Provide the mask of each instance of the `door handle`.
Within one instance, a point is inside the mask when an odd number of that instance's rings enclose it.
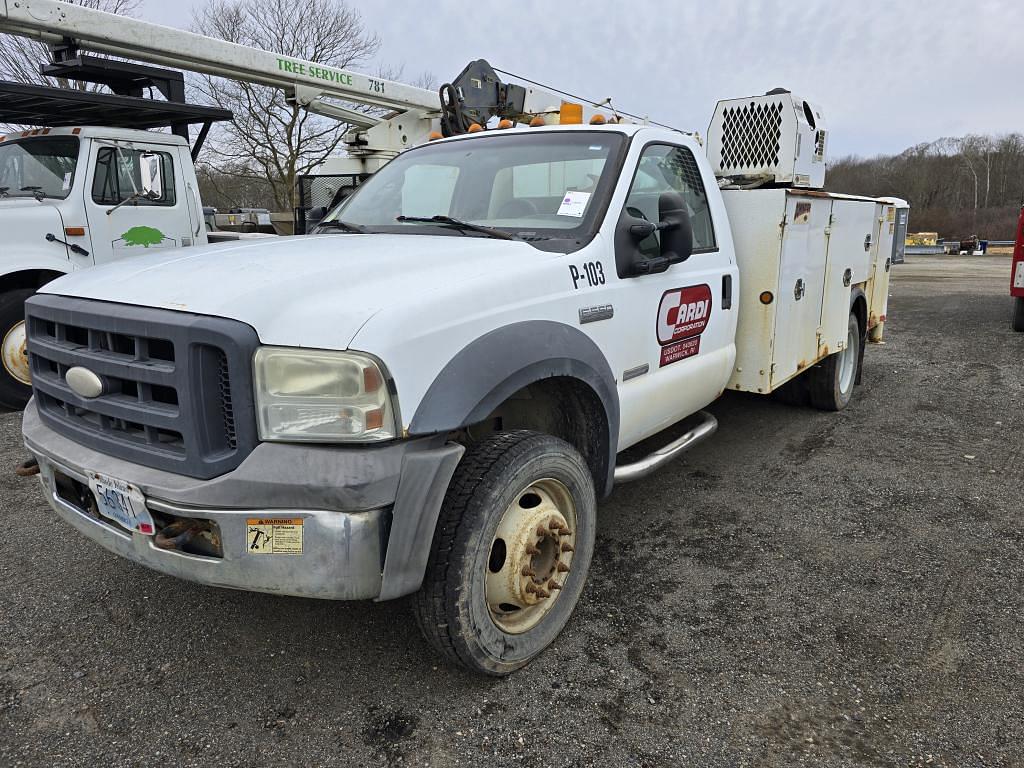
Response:
[[[732,303],[732,276],[727,274],[723,276],[722,285],[722,309],[725,310],[731,309]]]
[[[806,290],[804,280],[801,278],[796,281],[794,289],[794,297],[796,301],[801,300],[804,296]]]

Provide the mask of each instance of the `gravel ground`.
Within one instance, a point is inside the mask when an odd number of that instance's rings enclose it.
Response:
[[[1023,641],[1024,536],[1020,524],[1024,435],[1024,336],[1009,331],[1008,258],[916,258],[895,270],[887,344],[867,349],[865,380],[849,410],[830,415],[751,396],[728,396],[712,407],[722,425],[712,441],[645,483],[620,488],[601,506],[595,566],[571,626],[540,660],[504,681],[475,678],[439,665],[414,630],[404,604],[338,604],[205,588],[153,573],[108,554],[61,524],[42,502],[37,485],[6,472],[0,478],[0,765],[63,766],[449,765],[530,766],[1015,766],[1024,764]],[[3,468],[21,459],[18,414],[0,414]]]

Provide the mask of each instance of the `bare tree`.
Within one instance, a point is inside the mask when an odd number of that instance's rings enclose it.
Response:
[[[30,84],[45,85],[81,90],[96,91],[104,86],[59,78],[47,78],[39,72],[40,65],[50,63],[50,53],[45,43],[25,37],[9,35],[0,35],[0,79]],[[135,16],[142,0],[64,0],[70,3],[119,15]]]
[[[276,208],[288,211],[295,206],[296,179],[321,163],[337,150],[348,125],[318,116],[285,102],[285,94],[278,89],[202,75],[191,78],[192,99],[232,110],[236,120],[218,126],[207,145],[203,161],[224,175],[270,183]],[[213,0],[193,13],[193,30],[210,36],[333,67],[352,68],[368,61],[379,49],[379,38],[365,27],[361,14],[341,0],[295,0],[289,3],[268,3],[263,0]]]
[[[1003,136],[970,136],[942,139],[915,146],[896,156],[862,159],[853,157],[843,158],[830,165],[826,182],[827,188],[833,191],[878,195],[895,195],[910,201],[912,226],[921,231],[938,231],[942,236],[960,239],[972,234],[991,239],[1013,239],[1021,204],[1024,200],[1024,134],[1011,134]]]

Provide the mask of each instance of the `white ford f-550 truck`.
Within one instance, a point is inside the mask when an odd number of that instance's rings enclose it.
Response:
[[[841,409],[853,395],[866,339],[880,340],[900,201],[823,193],[825,134],[818,111],[787,92],[718,104],[705,151],[694,135],[641,125],[543,125],[471,132],[410,149],[383,167],[321,223],[316,236],[156,253],[55,279],[26,303],[34,398],[25,411],[23,432],[50,504],[68,524],[115,553],[168,574],[212,585],[320,598],[386,600],[410,594],[424,635],[447,659],[484,674],[506,675],[536,657],[562,630],[581,594],[594,548],[597,503],[617,482],[640,478],[714,431],[714,419],[700,410],[730,389],[766,394],[792,381],[818,408]],[[673,443],[632,463],[620,463],[621,452],[690,416],[695,424]]]

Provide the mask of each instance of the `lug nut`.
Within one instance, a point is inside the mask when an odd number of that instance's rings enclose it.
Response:
[[[546,599],[550,597],[550,593],[542,588],[539,588],[536,590],[536,594],[539,599]]]
[[[566,541],[561,544],[561,552],[574,552],[574,547]]]
[[[543,538],[548,535],[548,530],[543,527],[543,525],[538,525],[535,531],[536,536]]]
[[[560,573],[566,573],[570,570],[569,566],[561,562],[557,562],[557,571]]]
[[[531,568],[525,566],[521,571],[521,576],[527,576],[532,577],[536,575],[535,571]]]
[[[563,587],[556,581],[552,578],[547,584],[548,589],[553,590],[559,590]]]
[[[551,531],[556,531],[560,530],[563,526],[560,522],[556,520],[552,520],[547,527]]]
[[[531,582],[530,582],[525,585],[525,591],[529,593],[535,593],[537,590],[536,586]]]
[[[531,544],[524,548],[527,554],[535,555],[540,553],[540,551],[535,545]]]
[[[571,531],[566,527],[561,529],[560,528],[559,535],[562,536],[567,536],[571,535]]]

